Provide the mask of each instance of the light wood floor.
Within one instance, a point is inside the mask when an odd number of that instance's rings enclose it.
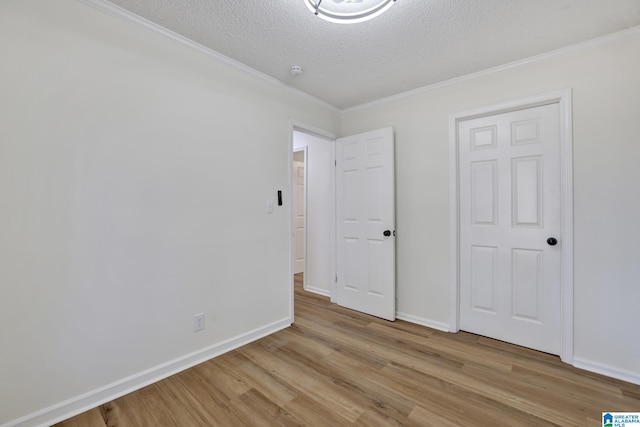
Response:
[[[601,426],[601,411],[640,411],[640,387],[576,369],[561,363],[557,357],[467,333],[449,334],[401,321],[389,322],[338,307],[323,297],[303,291],[298,284],[295,294],[295,324],[291,327],[61,423],[59,427],[150,426],[260,426],[283,425],[334,426],[546,426]]]

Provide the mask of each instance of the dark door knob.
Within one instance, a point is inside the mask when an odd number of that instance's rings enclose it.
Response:
[[[552,237],[551,237],[547,239],[547,243],[551,246],[555,246],[558,242],[556,238]]]
[[[391,231],[389,230],[385,230],[383,233],[384,236],[387,237],[391,236]]]

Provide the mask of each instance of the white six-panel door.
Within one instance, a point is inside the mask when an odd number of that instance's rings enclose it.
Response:
[[[561,247],[560,162],[560,137],[559,108],[558,103],[464,121],[458,123],[459,159],[459,262],[460,298],[459,303],[460,329],[558,355],[561,351],[560,284]],[[551,245],[546,241],[550,238],[558,239],[557,244]]]
[[[294,224],[294,257],[293,262],[294,274],[301,273],[304,271],[305,252],[305,171],[304,162],[294,161],[293,174],[293,188]]]
[[[337,268],[337,304],[389,320],[395,320],[395,240],[394,149],[393,131],[390,127],[336,140],[336,158]]]

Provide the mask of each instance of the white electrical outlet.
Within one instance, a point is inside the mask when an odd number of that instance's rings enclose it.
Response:
[[[195,331],[199,331],[204,329],[205,325],[205,315],[204,313],[194,314],[193,325],[193,330]]]

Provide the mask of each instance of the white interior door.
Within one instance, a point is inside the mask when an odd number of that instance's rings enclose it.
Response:
[[[305,254],[305,169],[304,162],[294,161],[293,172],[293,200],[294,212],[293,216],[294,226],[294,250],[293,259],[294,274],[296,274],[304,272]]]
[[[561,240],[560,140],[559,107],[556,103],[485,117],[462,121],[458,124],[459,158],[459,262],[460,298],[459,303],[460,329],[554,354],[561,354],[561,270],[561,242],[546,241],[551,238]]]
[[[394,141],[392,128],[386,128],[336,140],[336,160],[337,266],[337,304],[389,320],[395,320],[395,207],[394,184]]]

